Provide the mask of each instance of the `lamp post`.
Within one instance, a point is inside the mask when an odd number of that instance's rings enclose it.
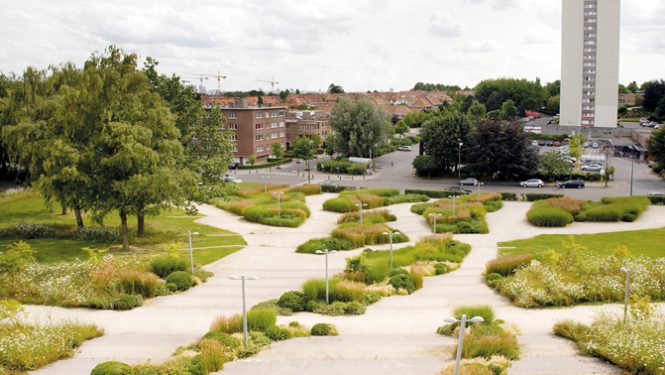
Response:
[[[395,234],[399,234],[399,232],[395,231],[396,232],[391,231],[389,232],[383,232],[383,235],[387,235],[389,236],[390,246],[390,269],[394,268],[393,267],[393,235]]]
[[[459,142],[458,153],[458,163],[457,167],[458,171],[458,186],[462,185],[461,184],[461,147],[463,146],[463,142]]]
[[[452,208],[453,212],[453,216],[456,215],[456,200],[457,194],[454,194],[452,198],[453,203]]]
[[[477,187],[477,200],[480,201],[480,187],[485,184],[484,183],[479,181],[478,180]]]
[[[193,255],[192,236],[193,235],[197,235],[200,233],[196,232],[192,232],[191,229],[189,232],[188,230],[189,247],[189,251],[190,269],[190,273],[193,274],[194,272]]]
[[[361,226],[363,223],[363,208],[369,206],[365,203],[356,203],[355,206],[358,207],[359,207],[359,219]]]
[[[334,250],[330,251],[326,249],[322,250],[316,250],[315,253],[318,254],[324,254],[325,256],[325,273],[326,295],[326,304],[329,304],[329,287],[328,266],[328,255],[331,254],[335,254],[337,251]]]
[[[268,188],[268,179],[270,179],[270,176],[264,176],[260,177],[264,180],[264,192],[267,192],[268,191],[267,186]]]
[[[281,215],[281,191],[277,191],[276,193],[277,199],[277,216],[280,217]]]
[[[624,302],[624,324],[627,320],[628,306],[629,301],[630,285],[630,270],[623,266],[619,269],[625,273],[625,281]]]
[[[630,196],[633,196],[633,186],[634,168],[634,160],[631,156],[631,164],[630,183]]]
[[[456,360],[455,364],[454,375],[459,375],[459,368],[461,360],[462,349],[463,345],[464,335],[467,322],[475,323],[479,323],[484,321],[483,317],[475,316],[468,320],[465,314],[463,314],[460,320],[453,318],[448,318],[444,319],[444,322],[449,323],[460,323],[460,330],[458,342],[458,346],[456,356]]]
[[[436,235],[437,233],[436,227],[437,217],[440,215],[435,213],[431,213],[427,215],[431,218],[433,218],[433,234]]]
[[[242,292],[242,299],[243,321],[243,331],[244,343],[246,349],[248,346],[248,337],[247,320],[246,307],[245,280],[258,280],[258,277],[254,276],[248,276],[242,275],[240,276],[232,276],[228,278],[231,280],[241,280]]]

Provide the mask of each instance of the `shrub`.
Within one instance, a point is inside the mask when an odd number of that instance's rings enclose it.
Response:
[[[448,324],[438,327],[436,332],[441,335],[448,336],[453,336],[453,334],[458,325],[457,323],[450,323],[452,324]]]
[[[356,301],[352,301],[352,302],[347,303],[344,310],[345,314],[354,315],[360,315],[364,314],[366,310],[366,306],[365,305],[361,303]]]
[[[248,329],[256,331],[265,331],[270,327],[275,326],[276,322],[276,314],[274,310],[268,309],[251,309],[247,314],[247,321]]]
[[[475,333],[473,329],[469,335],[465,336],[462,351],[463,358],[485,357],[489,357],[497,355],[502,356],[508,359],[515,359],[519,358],[519,347],[515,335],[509,332],[501,331],[497,333],[485,335]]]
[[[530,264],[534,257],[530,254],[521,254],[519,255],[513,255],[503,256],[492,260],[488,262],[486,268],[485,273],[489,275],[490,274],[498,274],[502,276],[508,276],[515,272],[515,270],[519,268]]]
[[[201,366],[204,374],[216,372],[223,369],[224,363],[232,357],[232,355],[226,347],[220,341],[209,339],[203,339],[199,341],[200,356]]]
[[[168,275],[165,282],[175,284],[178,291],[183,291],[187,290],[191,288],[193,284],[193,279],[191,275],[187,272],[181,271],[177,271]]]
[[[91,375],[133,375],[134,371],[132,367],[125,363],[114,361],[106,361],[108,362],[103,362],[94,367],[92,371],[91,370]]]
[[[277,303],[280,307],[289,309],[294,312],[304,311],[306,302],[305,297],[303,293],[298,291],[288,291],[281,295]]]
[[[445,198],[450,196],[450,193],[445,191],[424,190],[406,189],[405,188],[404,194],[410,194],[423,195],[427,196],[431,198]]]
[[[428,196],[419,194],[406,194],[402,195],[390,196],[384,199],[384,205],[388,206],[391,205],[406,203],[421,202],[426,202],[430,199]]]
[[[505,201],[517,201],[518,199],[518,198],[516,193],[508,192],[502,192],[501,195],[501,199]]]
[[[394,221],[397,219],[395,215],[391,214],[388,210],[376,210],[372,211],[363,211],[363,224],[373,224],[382,223],[390,221]],[[359,222],[360,216],[360,212],[351,212],[343,215],[338,219],[338,223],[343,224],[341,223]]]
[[[481,316],[484,320],[483,324],[491,324],[494,320],[494,313],[493,309],[489,306],[481,305],[476,305],[474,306],[461,306],[455,309],[453,313],[456,319],[461,319],[461,316],[465,314],[467,317],[469,319],[475,316]]]
[[[338,334],[337,330],[335,326],[331,324],[321,323],[317,323],[312,327],[310,332],[312,336],[337,336]]]
[[[215,319],[211,325],[210,330],[214,332],[222,332],[226,333],[231,334],[242,331],[242,317],[238,314],[227,316],[220,316]]]
[[[527,213],[527,218],[530,223],[536,226],[543,227],[563,227],[573,222],[574,220],[573,216],[569,213],[560,208],[546,207],[539,208],[533,207]]]
[[[160,286],[161,282],[155,274],[135,271],[127,271],[118,276],[118,284],[121,291],[128,294],[139,294],[146,298],[154,298],[157,294],[157,290]]]
[[[317,305],[313,312],[318,314],[332,316],[341,316],[345,314],[346,303],[340,301],[336,301],[329,304],[324,303]]]
[[[615,207],[609,206],[598,206],[587,210],[584,212],[586,221],[599,222],[617,222],[622,218],[622,214],[620,209]]]
[[[436,263],[434,266],[436,275],[442,275],[447,273],[450,272],[450,268],[447,264],[443,263]]]
[[[296,250],[297,253],[302,253],[313,254],[317,250],[327,249],[330,250],[350,250],[354,248],[354,244],[350,241],[342,238],[330,237],[326,238],[312,239],[298,246]]]
[[[306,184],[302,185],[296,186],[290,188],[287,192],[300,192],[306,195],[315,195],[320,194],[322,193],[322,189],[321,185],[317,184]]]
[[[142,305],[143,303],[143,299],[141,295],[128,294],[124,293],[121,293],[116,296],[110,300],[105,299],[101,299],[97,301],[93,300],[89,301],[91,302],[87,307],[102,309],[123,310],[129,310]]]
[[[390,188],[365,188],[355,191],[346,191],[341,193],[340,196],[361,195],[374,195],[382,197],[387,197],[396,196],[400,193],[398,189]]]
[[[555,194],[535,193],[528,193],[524,195],[527,201],[531,202],[553,198],[560,198],[564,196],[563,194]]]
[[[267,337],[273,341],[280,341],[287,340],[289,337],[289,332],[287,329],[275,326],[271,326],[266,329],[264,333]]]
[[[205,339],[209,339],[217,341],[224,345],[228,348],[233,350],[241,347],[241,341],[238,339],[225,332],[211,331],[202,337]]]
[[[405,271],[406,272],[397,272],[390,277],[389,282],[394,288],[406,290],[409,294],[413,293],[416,289],[414,282],[411,278],[409,274]]]
[[[503,278],[504,277],[500,274],[496,273],[491,273],[486,276],[486,281],[489,286],[494,286],[500,282]]]
[[[174,256],[166,256],[164,257],[160,257],[155,259],[151,262],[150,267],[151,271],[159,276],[159,277],[164,278],[174,272],[179,271],[185,271],[187,266],[186,262],[182,259],[178,257]]]
[[[358,207],[354,206],[354,205],[349,199],[341,197],[334,198],[324,201],[323,206],[324,210],[328,211],[344,213],[348,212],[352,212],[358,210]]]

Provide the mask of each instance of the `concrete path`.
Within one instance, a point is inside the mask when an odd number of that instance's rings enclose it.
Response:
[[[543,233],[591,233],[665,227],[665,207],[651,207],[637,222],[610,224],[576,223],[566,228],[554,229],[533,228],[525,222],[525,214],[530,204],[507,202],[504,209],[487,216],[492,233],[485,235],[457,235],[456,239],[471,244],[473,249],[459,270],[447,275],[425,279],[424,288],[411,295],[386,298],[369,307],[365,315],[356,317],[330,317],[308,314],[279,318],[283,324],[295,319],[308,326],[318,322],[332,322],[340,329],[341,336],[329,338],[305,338],[276,343],[253,358],[226,364],[225,373],[261,374],[266,373],[331,373],[404,374],[436,372],[448,363],[455,340],[434,334],[435,330],[456,306],[463,304],[489,304],[495,307],[499,317],[522,328],[523,360],[514,363],[511,374],[614,374],[615,370],[599,361],[577,355],[569,342],[555,338],[550,332],[554,321],[566,317],[587,321],[600,306],[588,306],[555,310],[526,310],[513,307],[483,284],[481,274],[486,262],[496,256],[496,242],[529,237]],[[304,280],[323,276],[323,259],[317,256],[294,253],[295,247],[309,239],[327,236],[336,225],[338,215],[321,210],[321,202],[335,195],[325,194],[306,198],[313,214],[301,228],[276,228],[249,223],[236,216],[209,206],[202,206],[201,213],[207,215],[198,222],[234,231],[243,236],[249,246],[206,267],[216,274],[207,283],[175,296],[161,297],[148,301],[144,307],[125,312],[99,311],[38,306],[29,306],[28,311],[33,319],[77,319],[98,324],[106,330],[106,336],[85,343],[74,358],[57,362],[36,372],[40,374],[87,374],[96,363],[112,359],[133,363],[146,361],[159,362],[168,358],[177,347],[187,344],[204,335],[215,316],[236,313],[241,310],[240,282],[228,280],[227,276],[245,274],[258,276],[260,280],[248,282],[248,305],[275,298],[286,290],[299,289]],[[390,225],[407,233],[413,242],[430,231],[423,218],[408,211],[411,203],[388,207],[399,218]],[[344,268],[345,258],[357,254],[360,250],[330,256],[331,271],[338,272]],[[388,249],[386,245],[372,248]]]

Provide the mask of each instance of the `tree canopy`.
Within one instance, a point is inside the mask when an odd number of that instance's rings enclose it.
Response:
[[[345,156],[369,157],[369,151],[371,147],[384,142],[391,126],[389,115],[377,107],[370,101],[366,99],[360,99],[355,101],[345,98],[341,98],[336,104],[332,111],[330,119],[330,125],[334,133],[335,151]]]
[[[418,82],[414,85],[413,90],[432,91],[459,91],[462,89],[456,85],[450,85],[438,83],[439,84],[432,83],[428,83]]]
[[[419,161],[424,165],[435,165],[440,172],[446,174],[451,174],[457,170],[460,148],[459,144],[462,143],[461,152],[463,164],[467,159],[466,155],[470,147],[470,133],[471,125],[466,116],[459,112],[455,111],[447,111],[440,116],[435,117],[425,123],[421,132],[422,145],[424,153],[432,159],[427,161],[423,160]]]
[[[486,106],[487,111],[492,111],[501,109],[502,104],[508,100],[512,100],[520,115],[526,110],[540,111],[545,101],[545,91],[541,85],[539,80],[533,81],[529,81],[525,79],[501,78],[502,79],[485,80],[480,82],[475,88],[475,97],[478,101]]]
[[[342,86],[341,85],[337,85],[333,83],[331,83],[328,88],[328,93],[334,94],[345,93],[345,92]]]

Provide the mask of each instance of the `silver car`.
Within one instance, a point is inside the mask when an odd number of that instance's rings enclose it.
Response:
[[[600,172],[603,168],[601,165],[597,164],[588,164],[583,166],[582,166],[581,170],[583,171],[596,172]]]
[[[540,179],[530,179],[519,183],[521,187],[537,188],[541,188],[544,186],[544,182]]]

